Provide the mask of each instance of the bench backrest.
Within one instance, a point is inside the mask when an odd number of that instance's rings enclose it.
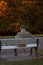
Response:
[[[9,45],[13,45],[24,44],[36,44],[37,38],[16,38],[12,39],[0,39],[1,41],[1,45],[4,46]]]

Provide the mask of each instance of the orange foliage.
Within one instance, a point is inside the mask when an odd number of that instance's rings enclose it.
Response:
[[[23,7],[19,6],[18,9],[20,11],[25,11],[25,9]]]
[[[6,7],[7,3],[4,1],[0,1],[0,6],[2,7]]]
[[[7,8],[7,2],[5,1],[0,1],[0,16],[4,15],[6,14],[4,14]]]
[[[18,32],[20,30],[19,25],[20,27],[20,23],[18,22],[14,22],[16,23],[12,23],[11,26],[15,27],[15,30]]]

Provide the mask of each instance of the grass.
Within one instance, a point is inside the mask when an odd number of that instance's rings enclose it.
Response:
[[[41,59],[35,59],[22,61],[16,61],[8,62],[4,62],[0,63],[0,65],[43,65],[43,58],[39,58]]]
[[[15,38],[15,36],[0,36],[0,39],[4,39],[3,38],[5,39],[6,38]]]
[[[43,37],[43,34],[35,34],[35,36]]]
[[[39,50],[41,51],[38,51],[38,54],[42,56],[43,56],[43,50]]]

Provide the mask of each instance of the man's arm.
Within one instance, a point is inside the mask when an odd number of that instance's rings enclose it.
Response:
[[[34,38],[36,36],[34,36],[29,32],[28,32],[31,37]]]
[[[15,37],[15,38],[19,38],[20,34],[19,33],[19,31],[16,36]]]

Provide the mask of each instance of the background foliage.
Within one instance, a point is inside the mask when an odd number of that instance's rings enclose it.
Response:
[[[17,35],[15,34],[21,30],[19,28],[21,24],[24,24],[25,25],[27,30],[33,34],[42,34],[43,32],[43,1],[39,0],[0,0],[0,35]]]

